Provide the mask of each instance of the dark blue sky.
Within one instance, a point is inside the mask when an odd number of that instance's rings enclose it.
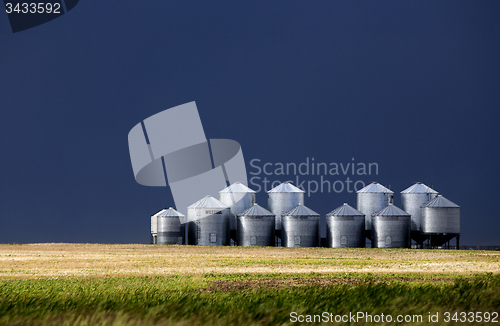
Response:
[[[41,26],[12,34],[6,14],[0,14],[0,242],[74,242],[149,243],[149,215],[173,203],[169,188],[143,187],[134,181],[127,144],[127,134],[136,123],[165,109],[196,100],[207,138],[232,138],[241,144],[249,173],[251,160],[258,157],[263,162],[300,163],[313,156],[316,162],[378,162],[379,175],[353,177],[365,182],[378,181],[396,191],[395,202],[400,203],[399,192],[420,180],[462,207],[461,244],[500,244],[500,219],[495,208],[499,195],[500,77],[500,1],[185,1],[150,1],[146,2],[81,0],[71,12]],[[306,198],[306,205],[323,215],[345,202],[356,205],[355,193],[318,193]],[[266,208],[267,195],[259,193],[256,200]],[[345,180],[345,176],[326,176],[330,181]]]

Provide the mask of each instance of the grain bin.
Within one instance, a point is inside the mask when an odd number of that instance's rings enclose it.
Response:
[[[282,215],[282,247],[315,247],[319,246],[320,238],[320,215],[314,211],[301,204],[298,205]]]
[[[268,209],[276,216],[275,221],[275,227],[277,231],[278,236],[280,236],[280,232],[282,229],[282,214],[287,212],[298,205],[304,205],[304,191],[296,187],[289,182],[284,182],[268,191]]]
[[[326,241],[327,247],[337,248],[344,247],[365,247],[365,215],[352,207],[346,203],[345,204],[337,208],[326,215]]]
[[[188,233],[188,244],[197,245],[229,245],[229,208],[224,204],[212,196],[206,196],[188,207],[187,213]]]
[[[422,234],[429,234],[434,233],[439,234],[451,234],[456,235],[460,234],[460,206],[454,203],[439,194],[438,196],[421,207],[422,219]]]
[[[378,212],[372,215],[372,248],[410,248],[411,242],[410,232],[411,232],[411,215],[390,203],[389,205]]]
[[[168,209],[164,210],[157,215],[157,244],[161,245],[174,244],[184,244],[185,216],[171,207]]]
[[[376,182],[373,182],[357,192],[357,210],[364,214],[365,214],[365,227],[366,233],[368,238],[371,238],[372,224],[372,215],[388,205],[393,203],[393,191]]]
[[[275,215],[271,212],[263,208],[257,204],[254,205],[237,216],[237,244],[240,246],[274,246],[275,240]]]
[[[167,210],[166,208],[165,208],[152,215],[151,216],[151,239],[150,243],[153,244],[157,244],[157,215]]]
[[[237,215],[250,208],[254,205],[256,196],[255,191],[240,182],[237,182],[224,189],[219,192],[220,200],[222,203],[228,206],[230,210],[229,214],[230,224],[230,230],[231,238],[236,241]]]
[[[421,229],[421,206],[424,204],[437,197],[438,192],[431,188],[420,182],[418,182],[406,189],[401,192],[401,209],[402,209],[411,215],[411,223],[412,239],[419,241],[415,238],[419,236]]]

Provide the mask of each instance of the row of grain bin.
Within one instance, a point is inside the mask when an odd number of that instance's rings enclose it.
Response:
[[[232,239],[235,244],[242,246],[270,246],[275,245],[277,237],[283,246],[291,247],[302,246],[320,246],[320,215],[304,205],[304,192],[290,183],[285,182],[268,191],[268,211],[255,203],[255,192],[242,183],[235,183],[220,191],[219,200],[211,196],[206,196],[188,207],[187,218],[171,208],[162,210],[151,217],[151,227],[154,243],[160,244],[229,245]],[[345,204],[332,211],[326,215],[326,247],[365,247],[365,239],[369,239],[373,247],[385,248],[410,247],[412,239],[419,243],[427,239],[434,245],[439,245],[458,235],[460,231],[460,213],[459,206],[439,195],[436,191],[420,182],[401,192],[402,209],[393,206],[393,191],[375,182],[357,192],[357,209]],[[187,224],[187,238],[184,230]]]
[[[320,215],[303,205],[304,201],[304,191],[287,182],[281,184],[268,191],[268,211],[255,203],[255,192],[242,183],[237,182],[220,191],[219,200],[209,195],[187,207],[187,219],[181,214],[174,210],[178,215],[178,224],[170,223],[171,233],[183,232],[182,228],[187,224],[187,239],[182,242],[192,245],[229,245],[232,239],[236,244],[243,246],[274,246],[276,236],[282,240],[283,246],[293,247],[298,246],[318,246],[320,242]],[[165,231],[160,229],[160,225],[166,225],[159,217],[167,210],[163,210],[151,216],[151,232],[154,239],[152,243],[159,244],[175,243],[163,240]]]
[[[358,210],[366,216],[365,234],[367,239],[372,240],[372,247],[386,248],[405,247],[410,247],[412,238],[421,247],[425,240],[429,240],[431,246],[440,246],[455,237],[459,240],[460,230],[460,207],[449,200],[438,194],[438,192],[422,183],[418,182],[401,192],[401,210],[393,205],[393,191],[375,182],[357,192],[357,198]]]
[[[280,238],[283,246],[290,247],[303,246],[301,247],[318,246],[320,241],[320,215],[304,205],[304,191],[288,182],[284,182],[268,191],[268,210],[255,203],[255,192],[242,184],[237,187],[230,186],[220,192],[221,198],[231,208],[241,203],[233,215],[235,229],[230,230],[236,235],[234,239],[237,244],[243,246],[275,246],[275,237]],[[245,200],[246,195],[242,193],[252,193],[253,197]],[[236,190],[239,194],[233,195]],[[252,206],[243,211],[245,207]],[[236,198],[242,200],[232,200]]]
[[[236,183],[220,191],[220,201],[230,208],[230,233],[234,241],[241,246],[275,246],[275,237],[280,238],[283,246],[292,247],[301,246],[305,247],[312,246],[318,246],[320,241],[320,215],[304,206],[304,191],[288,182],[284,182],[268,191],[268,210],[255,203],[255,192],[241,183]]]

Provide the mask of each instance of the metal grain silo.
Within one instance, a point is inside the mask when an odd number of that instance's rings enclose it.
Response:
[[[224,204],[212,196],[207,196],[188,207],[187,215],[188,233],[188,244],[197,245],[229,245],[229,208]]]
[[[184,243],[185,223],[185,216],[171,207],[169,209],[164,210],[157,215],[157,244],[161,245],[174,244],[179,244],[179,245]]]
[[[445,234],[456,235],[460,234],[460,206],[454,203],[439,194],[438,196],[421,207],[422,219],[422,234],[430,234],[434,233],[439,234]]]
[[[388,205],[393,203],[393,191],[387,188],[376,182],[373,182],[357,192],[357,210],[364,214],[365,214],[365,228],[367,237],[371,239],[372,223],[372,215]]]
[[[230,223],[230,230],[231,238],[236,241],[237,218],[238,214],[239,214],[251,207],[255,204],[255,191],[240,182],[237,182],[224,189],[219,192],[220,200],[221,202],[229,207],[230,211],[229,215]]]
[[[438,192],[431,188],[420,182],[418,182],[406,189],[401,192],[401,207],[404,211],[408,212],[411,216],[411,237],[420,244],[422,240],[420,233],[421,231],[421,206],[424,204],[437,197]]]
[[[150,243],[153,244],[157,244],[157,215],[167,210],[166,208],[159,211],[151,216],[151,239]]]
[[[326,215],[326,239],[327,247],[337,248],[344,247],[365,247],[365,215],[347,204],[346,202],[345,204],[337,208]]]
[[[320,236],[320,215],[314,211],[301,204],[300,204],[282,215],[282,247],[315,247],[319,246]]]
[[[257,204],[254,205],[237,216],[237,244],[241,246],[274,246],[275,240],[275,215],[271,212],[263,208]]]
[[[275,226],[278,236],[280,236],[280,230],[282,230],[282,215],[298,205],[304,205],[304,191],[296,187],[289,182],[284,182],[268,191],[268,208],[276,217]]]
[[[372,215],[372,248],[410,248],[411,242],[410,231],[411,233],[411,218],[410,214],[391,204]]]

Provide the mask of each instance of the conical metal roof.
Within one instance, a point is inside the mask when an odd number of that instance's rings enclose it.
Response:
[[[255,203],[254,205],[246,210],[239,214],[237,215],[240,216],[276,216],[273,213],[265,209],[259,205]]]
[[[381,210],[371,215],[374,216],[411,216],[410,214],[403,210],[391,204],[390,204]]]
[[[157,216],[167,210],[165,207],[164,209],[163,209],[152,215],[153,217],[156,216]]]
[[[361,189],[362,190],[357,191],[357,193],[394,193],[394,192],[380,184],[376,182],[372,182],[372,183]]]
[[[299,188],[288,182],[284,182],[268,191],[268,193],[280,193],[299,192],[304,193],[304,191]]]
[[[206,196],[188,207],[189,208],[217,208],[221,209],[229,207],[215,198],[209,195]]]
[[[256,192],[245,185],[239,182],[236,182],[231,185],[225,188],[218,193],[254,193]]]
[[[441,195],[438,195],[437,197],[425,204],[421,207],[461,207],[447,199]]]
[[[282,215],[283,216],[319,216],[321,215],[311,209],[301,204],[300,204],[298,205]]]
[[[186,216],[182,214],[171,207],[169,209],[165,209],[156,215],[158,217],[184,217]]]
[[[424,184],[420,182],[417,182],[417,183],[402,191],[401,190],[401,194],[406,193],[411,193],[438,194],[438,192]]]
[[[362,213],[352,207],[346,203],[343,203],[345,204],[335,209],[326,215],[327,216],[364,216],[366,215]]]

